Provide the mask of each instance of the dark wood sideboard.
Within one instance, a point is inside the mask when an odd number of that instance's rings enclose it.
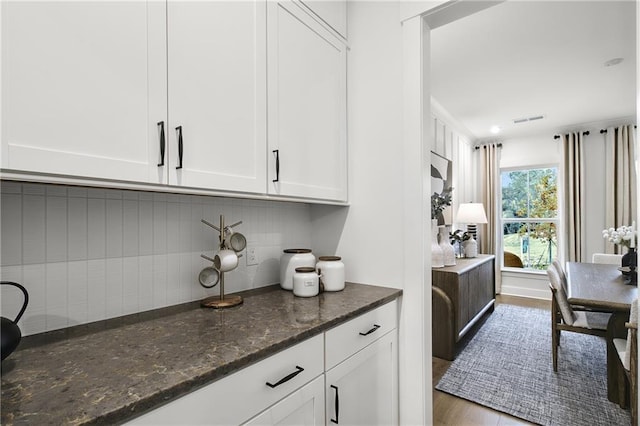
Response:
[[[495,300],[495,255],[479,255],[475,258],[456,259],[457,264],[453,266],[432,269],[432,328],[433,356],[453,361],[456,351],[456,344],[488,310],[493,312]]]

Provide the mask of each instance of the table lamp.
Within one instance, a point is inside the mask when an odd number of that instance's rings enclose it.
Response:
[[[467,224],[467,232],[472,236],[465,247],[465,257],[476,257],[478,252],[477,245],[477,224],[484,224],[488,223],[483,204],[479,203],[461,203],[459,206],[456,217],[456,222]]]

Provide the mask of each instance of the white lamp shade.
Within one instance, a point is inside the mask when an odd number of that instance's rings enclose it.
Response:
[[[488,222],[484,208],[482,203],[460,203],[456,217],[456,222],[460,223],[473,224],[484,224]]]

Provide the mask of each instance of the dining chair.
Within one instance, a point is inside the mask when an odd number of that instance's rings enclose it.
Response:
[[[593,253],[592,258],[592,263],[607,264],[611,264],[621,266],[621,261],[623,254],[613,254],[597,253]]]
[[[607,324],[610,317],[608,313],[584,311],[576,309],[568,302],[566,291],[562,284],[561,277],[556,266],[552,263],[547,270],[552,297],[551,321],[552,323],[552,350],[553,370],[557,373],[558,355],[558,348],[560,344],[561,331],[567,331],[603,337],[606,337]]]
[[[615,391],[619,394],[617,400],[620,401],[620,406],[624,408],[629,404],[631,412],[632,424],[636,425],[638,420],[637,409],[637,400],[638,396],[637,385],[637,336],[638,314],[638,301],[636,298],[631,305],[629,321],[625,323],[626,336],[618,338],[616,330],[610,330],[607,336],[608,350],[614,350],[616,356],[608,358],[615,361],[615,365],[611,367],[616,377],[617,386]]]

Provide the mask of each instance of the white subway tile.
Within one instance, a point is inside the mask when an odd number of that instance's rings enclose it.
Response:
[[[73,305],[78,306],[82,305],[87,306],[88,300],[88,268],[87,261],[72,261],[68,263],[68,300],[69,306]],[[71,313],[71,308],[69,312]]]
[[[139,270],[138,271],[138,302],[140,311],[146,311],[154,308],[153,299],[153,268],[154,264],[153,260],[153,256],[140,256],[138,259]]]
[[[87,198],[88,196],[88,192],[87,188],[81,187],[68,187],[67,189],[69,198],[70,197],[81,198]]]
[[[208,237],[218,232],[201,222],[204,217],[204,209],[202,204],[193,204],[191,211],[191,251],[205,251]]]
[[[122,193],[124,192],[124,191],[116,189],[106,189],[105,192],[105,199],[121,200],[123,197]]]
[[[121,316],[123,311],[123,289],[124,285],[123,280],[123,259],[121,258],[106,259],[106,312],[107,318],[111,318]]]
[[[139,255],[149,255],[153,254],[153,203],[150,201],[139,201],[138,234],[138,239]]]
[[[167,225],[166,229],[167,247],[167,253],[174,253],[174,254],[179,252],[179,235],[180,223],[179,225],[180,214],[179,210],[180,208],[178,203],[170,202],[166,204],[167,206]]]
[[[153,307],[155,308],[167,306],[168,295],[167,294],[167,277],[168,273],[167,262],[167,255],[153,255],[152,280],[152,289]]]
[[[89,198],[100,199],[104,199],[106,196],[106,189],[100,188],[88,188],[87,195]]]
[[[43,262],[42,264],[24,265],[22,269],[22,281],[17,281],[26,287],[29,294],[29,300],[28,311],[40,311],[44,313],[47,301],[46,294],[47,285],[46,280],[46,266]]]
[[[67,260],[67,254],[68,250],[67,243],[67,199],[56,196],[46,196],[46,258],[47,262],[63,262]],[[47,187],[47,192],[53,192]]]
[[[123,256],[137,256],[139,253],[139,247],[138,243],[139,235],[138,223],[139,219],[138,204],[138,200],[130,200],[126,199],[123,204]]]
[[[167,254],[167,305],[174,305],[182,302],[181,298],[180,279],[180,255],[175,253]]]
[[[88,255],[88,231],[87,226],[88,222],[87,213],[87,198],[68,198],[68,257],[69,261],[82,260],[86,260]]]
[[[0,183],[0,193],[5,194],[21,194],[22,192],[22,184],[19,182],[7,181],[3,181],[1,182]]]
[[[88,259],[103,259],[106,254],[106,203],[104,199],[100,198],[90,198],[88,201]]]
[[[33,195],[42,195],[42,196],[46,195],[46,186],[48,185],[33,183],[23,183],[22,186],[22,193],[26,195],[26,194]]]
[[[68,279],[67,262],[58,262],[54,263],[46,263],[46,310],[49,314],[49,309],[54,307],[59,308],[63,307],[66,315],[66,309],[68,302]]]
[[[198,279],[198,274],[200,270],[194,273],[192,266],[192,258],[199,257],[199,253],[188,252],[190,253],[180,253],[179,264],[180,271],[179,282],[179,297],[181,302],[186,302],[191,300],[192,287],[196,286],[200,286]]]
[[[0,247],[0,258],[2,266],[9,265],[18,265],[22,264],[22,196],[18,194],[3,193],[0,197],[1,210],[0,225],[1,226],[0,235],[1,242]]]
[[[47,196],[56,197],[67,197],[67,187],[62,185],[46,185],[45,190],[46,188],[46,194]]]
[[[139,280],[139,261],[137,257],[129,257],[123,259],[123,315],[139,312],[139,288],[138,284]]]
[[[126,191],[122,191],[122,198],[125,200],[136,200],[136,202],[139,198],[139,194],[137,191],[125,190]]]
[[[88,304],[90,308],[88,316],[88,321],[96,321],[106,319],[106,262],[103,258],[97,260],[90,260],[87,262],[88,270]]]
[[[191,232],[192,226],[191,205],[189,204],[183,203],[179,205],[179,236],[178,251],[182,253],[191,251]],[[201,226],[207,226],[199,222],[198,222]]]
[[[46,313],[46,331],[50,331],[65,328],[69,326],[69,320],[67,306],[47,306]]]
[[[153,206],[153,254],[161,255],[167,253],[167,202],[162,202],[154,201]]]
[[[123,254],[123,201],[115,199],[106,199],[106,258],[112,258],[121,257]]]
[[[88,315],[89,309],[87,303],[81,303],[79,304],[70,304],[68,307],[68,326],[73,326],[82,324],[86,324],[88,322]]]
[[[20,328],[22,335],[25,336],[31,335],[39,333],[46,331],[46,314],[44,310],[28,309],[18,324]]]

